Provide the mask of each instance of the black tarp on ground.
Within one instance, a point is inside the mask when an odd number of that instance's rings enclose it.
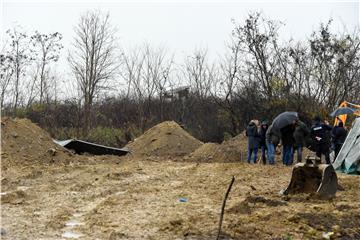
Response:
[[[116,155],[121,156],[125,155],[130,152],[126,149],[123,149],[105,146],[103,145],[92,143],[80,140],[72,139],[68,139],[70,140],[57,141],[59,140],[54,140],[54,142],[68,149],[73,150],[78,154],[87,153],[93,154],[96,155]]]

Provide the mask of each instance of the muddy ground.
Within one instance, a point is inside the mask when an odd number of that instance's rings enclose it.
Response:
[[[222,201],[233,175],[236,179],[227,203],[223,224],[222,239],[360,239],[360,176],[338,174],[339,182],[344,190],[338,191],[335,200],[317,200],[307,194],[285,197],[278,192],[288,184],[292,168],[279,165],[274,166],[250,165],[245,163],[201,162],[184,161],[174,158],[170,161],[168,157],[110,156],[78,156],[59,149],[55,152],[33,153],[28,148],[26,158],[13,149],[16,141],[9,147],[8,142],[13,138],[23,138],[21,134],[15,137],[14,131],[2,132],[1,211],[1,239],[175,239],[215,239]],[[42,160],[35,161],[37,155]]]
[[[321,239],[324,233],[333,232],[340,239],[360,239],[360,204],[359,177],[339,174],[339,180],[345,190],[338,192],[336,198],[331,201],[314,200],[307,195],[284,198],[277,193],[288,183],[291,169],[280,166],[273,167],[240,163],[182,163],[170,161],[162,161],[112,157],[89,157],[89,164],[51,165],[37,165],[16,169],[10,168],[2,171],[2,192],[7,194],[2,196],[2,227],[6,232],[2,239],[63,239],[63,233],[72,232],[81,235],[80,239],[214,239],[218,223],[222,199],[232,176],[235,175],[236,180],[227,203],[223,227],[223,232],[231,239]],[[77,222],[81,225],[71,227],[64,226],[69,222]],[[181,202],[180,198],[186,198],[188,202]]]

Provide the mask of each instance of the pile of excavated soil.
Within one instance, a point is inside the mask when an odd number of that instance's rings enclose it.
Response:
[[[221,144],[211,143],[206,143],[201,146],[193,152],[189,154],[186,158],[187,161],[202,162],[239,162],[247,160],[247,151],[248,141],[244,131],[236,136],[226,141]],[[303,162],[307,155],[311,156],[315,154],[308,149],[304,147],[303,150]],[[276,162],[281,162],[282,154],[281,156],[282,146],[277,148]],[[261,150],[259,147],[258,154],[258,161],[262,161],[259,159],[261,156]],[[297,162],[297,157],[295,152],[293,162]]]
[[[243,132],[232,138],[230,140],[222,142],[222,149],[225,153],[225,161],[231,161],[229,162],[236,161],[245,161],[246,159],[248,142],[247,141],[247,137],[245,136],[245,132]]]
[[[197,161],[198,162],[210,162],[225,158],[225,154],[222,150],[222,145],[215,143],[205,143],[188,156],[188,159]]]
[[[151,128],[138,138],[131,142],[126,147],[130,149],[134,155],[140,156],[177,157],[184,156],[192,152],[203,144],[203,143],[192,136],[182,128],[174,121],[165,121]]]
[[[245,161],[247,152],[247,139],[245,133],[241,133],[233,138],[223,142],[222,144],[211,143],[207,143],[201,146],[193,152],[188,156],[187,160],[199,162],[234,162]]]
[[[22,164],[23,165],[30,164],[36,162],[51,163],[59,160],[63,161],[67,158],[71,156],[71,154],[53,142],[49,134],[38,126],[27,119],[21,119],[3,118],[1,121],[1,149],[2,167],[8,167],[12,165]]]

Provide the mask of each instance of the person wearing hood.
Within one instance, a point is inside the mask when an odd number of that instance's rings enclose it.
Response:
[[[265,138],[267,147],[268,155],[268,160],[270,165],[274,165],[275,163],[275,150],[280,141],[280,132],[276,132],[273,128],[273,125],[270,125],[267,130]]]
[[[299,120],[295,122],[295,130],[293,136],[295,141],[294,152],[296,149],[297,153],[297,162],[301,162],[302,160],[302,151],[304,146],[306,146],[306,138],[310,135],[310,131],[306,124],[303,122]]]
[[[344,123],[340,121],[338,125],[333,128],[332,133],[332,140],[334,148],[335,154],[335,160],[341,148],[347,136],[347,130],[344,128],[343,124]]]
[[[248,125],[246,129],[246,135],[248,138],[248,157],[247,159],[248,163],[251,163],[252,154],[254,156],[253,159],[253,163],[256,163],[257,157],[258,148],[259,144],[260,136],[258,130],[258,121],[256,120],[251,120]]]
[[[321,155],[325,155],[326,164],[330,164],[330,147],[331,143],[330,138],[330,132],[332,128],[326,120],[324,124],[319,116],[318,116],[314,118],[314,123],[312,127],[311,128],[311,136],[315,143],[315,146],[316,156],[320,158],[321,161]]]
[[[259,132],[260,138],[260,144],[262,155],[262,160],[263,164],[266,164],[266,153],[267,149],[266,140],[266,133],[268,128],[268,124],[267,121],[263,121],[261,124]]]

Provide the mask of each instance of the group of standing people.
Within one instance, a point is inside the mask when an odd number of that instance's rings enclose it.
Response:
[[[267,163],[271,165],[275,164],[276,147],[281,143],[283,148],[282,153],[282,163],[288,166],[292,165],[296,150],[297,162],[301,162],[303,149],[304,147],[308,147],[315,152],[317,157],[321,159],[324,154],[326,163],[330,165],[330,152],[333,148],[335,155],[335,159],[338,154],[347,136],[347,131],[344,127],[343,123],[340,121],[338,125],[334,127],[330,126],[328,121],[324,121],[318,116],[313,119],[313,123],[311,127],[309,127],[299,119],[294,120],[292,123],[280,129],[280,130],[273,128],[273,125],[269,125],[267,121],[260,122],[257,120],[251,120],[246,129],[246,135],[248,138],[248,155],[247,159],[248,163],[256,163],[259,149],[261,149],[261,157],[263,165]]]

